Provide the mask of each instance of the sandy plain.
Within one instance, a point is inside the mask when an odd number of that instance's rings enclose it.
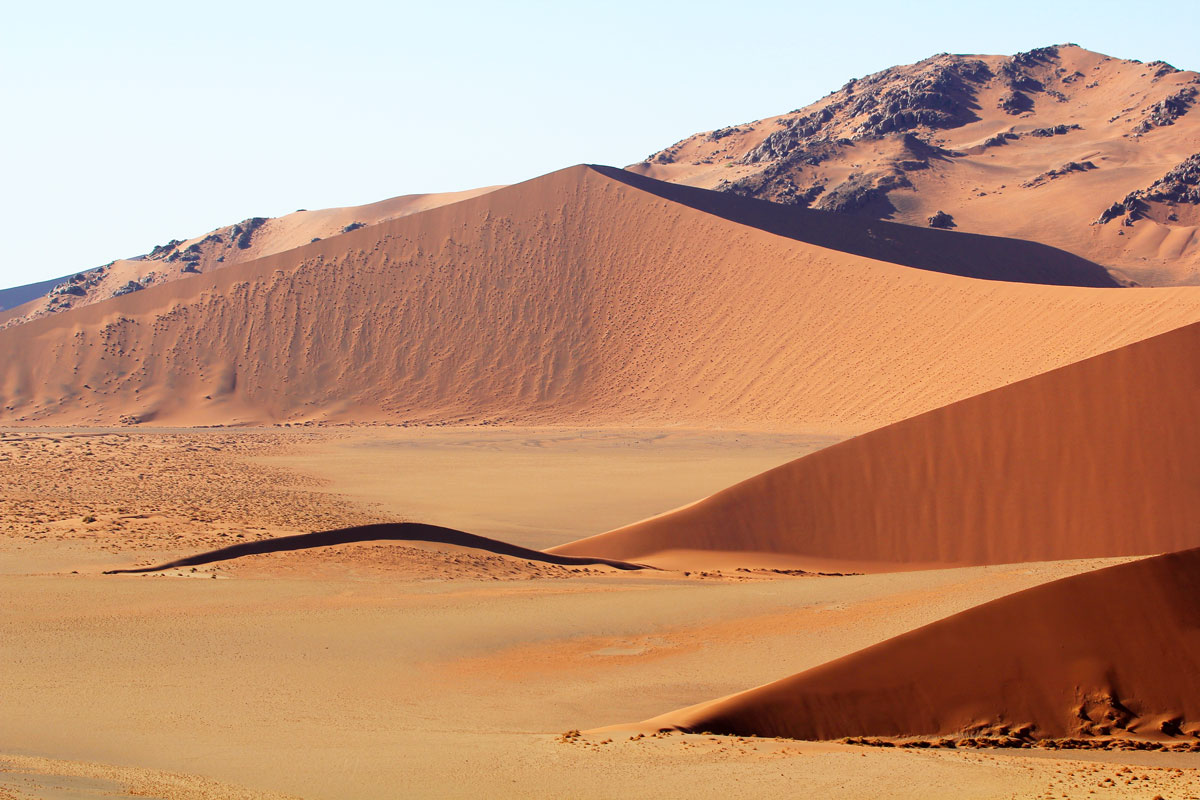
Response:
[[[606,526],[623,514],[638,515],[831,443],[834,438],[701,432],[350,428],[321,430],[7,431],[0,438],[4,527],[0,545],[0,797],[368,797],[425,796],[602,797],[802,793],[831,797],[1191,797],[1200,793],[1197,754],[1084,752],[1067,759],[1004,751],[897,751],[824,743],[696,735],[564,734],[642,718],[772,681],[1006,594],[1113,562],[1094,560],[831,577],[566,569],[441,546],[367,544],[263,556],[146,576],[102,575],[102,569],[144,563],[242,540],[396,518],[476,524],[475,532],[507,535],[535,547],[576,537],[576,527]]]

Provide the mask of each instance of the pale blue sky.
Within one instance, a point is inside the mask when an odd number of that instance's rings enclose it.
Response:
[[[1117,57],[1167,60],[1181,68],[1200,69],[1199,25],[1194,2],[1157,2],[1150,13],[1132,2],[848,3],[613,2],[582,7],[558,3],[210,2],[191,4],[116,1],[108,3],[26,3],[6,9],[0,27],[0,174],[5,235],[0,261],[0,287],[59,276],[254,215],[273,216],[294,210],[371,202],[395,195],[515,182],[582,161],[625,165],[694,132],[775,114],[807,104],[855,77],[941,52],[1009,53],[1068,40]]]

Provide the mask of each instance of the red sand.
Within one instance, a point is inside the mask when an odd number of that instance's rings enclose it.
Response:
[[[121,421],[184,425],[322,421],[737,427],[857,433],[1200,319],[1200,289],[1099,289],[975,280],[874,260],[782,236],[671,200],[582,165],[437,209],[378,224],[282,253],[0,330],[0,397],[0,423],[111,424]],[[929,232],[897,227],[882,255],[915,262]],[[946,234],[941,260],[999,262],[976,252],[990,241]],[[754,223],[761,207],[748,201],[743,219]],[[864,238],[878,223],[862,221]]]
[[[957,564],[989,564],[1161,553],[1200,545],[1200,415],[1200,324],[1195,324],[944,407],[838,444],[769,471],[681,509],[607,533],[557,547],[554,552],[679,566],[689,555],[707,567],[716,553],[736,564],[754,554],[774,554],[822,568],[839,563],[869,570]]]
[[[1023,734],[1031,738],[1126,735],[1154,738],[1200,733],[1200,633],[1200,548],[1062,579],[995,600],[799,674],[765,686],[649,720],[645,725],[698,731],[822,740],[848,736],[975,735]]]

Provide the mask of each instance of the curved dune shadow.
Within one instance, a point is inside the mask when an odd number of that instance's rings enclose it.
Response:
[[[532,561],[566,566],[603,565],[625,570],[656,569],[650,566],[611,559],[567,556],[547,553],[444,527],[419,523],[384,523],[281,537],[244,543],[205,552],[150,567],[108,570],[103,574],[144,573],[229,560],[251,555],[301,550],[352,543],[376,541],[410,541],[449,544]]]

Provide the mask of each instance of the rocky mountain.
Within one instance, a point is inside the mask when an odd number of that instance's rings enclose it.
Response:
[[[1163,63],[1120,60],[1067,43],[1009,56],[943,54],[854,80],[814,104],[781,115],[693,135],[627,168],[655,178],[790,204],[905,223],[1029,239],[1061,248],[1106,266],[1120,282],[1148,285],[1200,284],[1200,110],[1200,75]]]

